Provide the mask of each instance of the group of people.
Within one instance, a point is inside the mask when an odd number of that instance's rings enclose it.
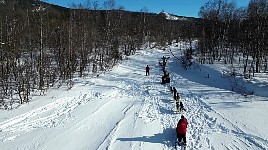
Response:
[[[169,74],[166,70],[165,68],[167,63],[167,59],[169,59],[169,57],[166,58],[164,55],[162,58],[162,64],[160,61],[159,63],[162,67],[162,68],[164,75],[162,77],[162,84],[170,83],[170,78]],[[146,76],[149,76],[150,74],[150,68],[148,64],[145,69],[146,71]]]
[[[181,115],[181,118],[177,124],[176,130],[177,136],[177,140],[180,145],[186,145],[186,134],[188,123],[187,119],[183,116],[185,115]],[[170,79],[169,74],[165,69],[166,65],[166,61],[167,61],[165,57],[163,55],[163,63],[161,63],[159,62],[160,65],[162,65],[162,67],[164,74],[162,77],[162,84],[169,83],[170,83]],[[181,113],[184,109],[183,103],[178,101],[179,102],[177,105],[177,101],[180,98],[175,87],[170,87],[174,95],[173,96],[176,101],[176,104],[177,110],[179,106]],[[146,71],[146,76],[149,76],[150,74],[150,68],[148,64],[145,69]]]

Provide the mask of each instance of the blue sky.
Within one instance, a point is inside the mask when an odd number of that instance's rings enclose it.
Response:
[[[198,13],[201,6],[210,0],[115,0],[116,2],[116,6],[124,6],[125,9],[131,11],[139,11],[144,8],[148,8],[149,12],[155,13],[159,13],[163,10],[166,12],[171,13],[176,15],[194,17],[198,17]],[[72,3],[77,3],[75,4],[82,3],[83,3],[87,0],[43,0],[46,1],[46,2],[66,7],[70,7]],[[237,6],[247,6],[250,0],[236,0]],[[98,1],[101,7],[102,5],[105,0],[98,0]],[[89,0],[92,1],[96,1],[94,0]]]

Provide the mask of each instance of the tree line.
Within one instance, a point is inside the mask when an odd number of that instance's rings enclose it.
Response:
[[[77,76],[82,77],[92,73],[96,73],[110,69],[122,60],[124,56],[131,55],[144,46],[156,46],[163,48],[175,40],[182,40],[188,43],[189,47],[185,52],[185,57],[184,61],[185,65],[191,65],[190,60],[193,54],[197,54],[200,63],[213,63],[216,61],[223,61],[227,64],[235,64],[238,60],[243,66],[243,75],[247,78],[257,72],[263,72],[267,71],[267,48],[268,42],[267,33],[268,23],[267,19],[268,9],[268,0],[251,0],[247,7],[243,7],[237,8],[236,4],[227,0],[211,0],[203,5],[200,9],[199,16],[202,18],[191,18],[179,20],[168,20],[164,13],[156,14],[148,12],[148,9],[144,8],[139,12],[133,12],[125,11],[123,6],[116,7],[115,0],[106,0],[101,6],[97,0],[93,1],[88,0],[86,4],[75,4],[70,8],[65,8],[45,3],[38,0],[11,0],[7,1],[3,0],[0,5],[0,105],[5,105],[17,102],[21,104],[30,101],[30,95],[38,91],[42,92],[49,88],[63,85],[71,88],[73,84],[73,78]],[[193,40],[197,41],[198,46],[194,51]]]
[[[205,3],[200,9],[199,15],[202,19],[199,28],[198,26],[199,34],[198,39],[199,43],[198,48],[199,61],[202,63],[213,63],[222,60],[227,64],[234,64],[235,61],[243,65],[243,74],[245,78],[248,78],[255,73],[263,72],[267,72],[268,36],[268,0],[250,0],[250,1],[247,7],[242,7],[238,8],[234,2],[229,2],[226,0],[215,0]],[[233,76],[236,70],[232,70]]]
[[[85,4],[74,5],[69,9],[45,3],[38,0],[10,0],[0,3],[0,89],[0,102],[2,105],[11,104],[17,102],[22,104],[29,101],[31,93],[38,91],[43,91],[58,84],[58,86],[65,85],[71,87],[73,83],[72,79],[76,76],[82,77],[90,73],[96,73],[100,71],[104,71],[111,68],[123,59],[123,56],[133,54],[144,45],[152,45],[164,47],[174,39],[178,39],[183,35],[179,30],[184,28],[182,21],[177,21],[167,20],[163,14],[155,14],[151,13],[145,8],[138,12],[131,12],[125,11],[123,7],[115,8],[115,0],[106,0],[103,5],[104,10],[100,10],[98,1],[91,2],[89,1]]]

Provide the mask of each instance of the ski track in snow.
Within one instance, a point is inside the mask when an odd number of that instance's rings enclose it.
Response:
[[[51,138],[51,142],[56,142],[66,135],[70,136],[67,140],[72,141],[77,138],[86,139],[87,135],[79,135],[79,133],[84,132],[94,135],[94,139],[92,139],[83,145],[78,145],[77,149],[96,149],[100,150],[129,149],[175,149],[174,144],[176,140],[175,128],[181,114],[185,115],[189,123],[187,134],[187,149],[194,150],[198,150],[209,149],[213,150],[224,149],[262,149],[264,150],[268,148],[268,140],[253,134],[249,134],[235,124],[228,118],[219,112],[213,109],[206,101],[209,95],[204,95],[201,90],[194,89],[193,87],[203,86],[184,79],[178,74],[171,72],[171,84],[161,85],[160,83],[162,71],[156,60],[150,60],[149,57],[160,58],[164,55],[170,57],[170,63],[178,61],[167,51],[151,51],[141,51],[136,54],[137,59],[131,57],[126,61],[126,65],[119,65],[117,69],[124,68],[125,72],[116,73],[112,72],[107,73],[93,81],[89,79],[85,81],[84,85],[88,86],[88,90],[75,93],[70,96],[59,98],[54,101],[43,106],[9,119],[0,123],[0,141],[5,144],[8,141],[14,141],[21,136],[37,129],[55,128],[60,125],[67,125],[66,130],[55,137],[49,136],[46,138]],[[169,89],[169,86],[175,86],[180,94],[181,100],[185,104],[186,112],[178,113],[175,106],[175,102]],[[19,147],[18,149],[32,149],[28,147],[46,149],[52,148],[41,145],[45,142],[37,137],[33,142],[34,146],[28,145]],[[74,116],[74,112],[82,106],[88,106],[94,105],[96,107],[89,107],[87,114],[79,119]],[[151,75],[147,77],[144,74],[144,68],[145,64],[140,63],[146,59],[152,68]],[[65,145],[58,145],[55,149],[71,149],[74,147],[68,147],[68,141]],[[108,126],[102,125],[106,121],[110,122]],[[218,89],[209,88],[212,91],[217,91]],[[102,131],[93,130],[100,127]],[[150,131],[155,131],[154,135],[151,135]],[[73,88],[79,88],[80,84]],[[167,66],[167,70],[172,69]]]
[[[87,94],[78,93],[75,97],[67,97],[58,99],[55,101],[42,107],[33,110],[10,119],[1,123],[0,122],[0,127],[1,131],[6,132],[10,132],[25,131],[27,132],[32,130],[36,128],[40,128],[45,127],[49,128],[55,126],[63,121],[68,120],[70,117],[70,111],[74,110],[77,107],[81,104],[86,103],[90,99]]]
[[[207,104],[203,100],[207,98],[199,94],[188,91],[190,93],[182,95],[187,104],[185,108],[190,110],[188,114],[187,110],[188,121],[190,122],[189,129],[187,134],[189,137],[190,142],[190,146],[187,146],[193,149],[217,149],[211,143],[210,138],[205,137],[208,135],[217,133],[224,134],[228,137],[231,142],[231,144],[225,146],[226,149],[261,149],[265,150],[268,145],[268,140],[246,133],[236,125],[232,123],[232,121],[227,118],[223,116],[218,112],[214,110]],[[201,139],[205,138],[206,144],[202,144]],[[230,142],[224,142],[224,140],[222,144],[224,147],[225,143],[230,143]],[[213,117],[210,117],[210,114],[213,114]],[[240,147],[244,144],[244,148]],[[203,147],[206,145],[208,147]]]

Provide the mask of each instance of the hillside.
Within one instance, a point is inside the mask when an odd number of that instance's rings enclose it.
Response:
[[[145,45],[150,46],[153,42],[155,47],[163,48],[174,39],[181,40],[189,35],[189,31],[184,28],[190,24],[191,26],[190,31],[196,24],[191,21],[173,20],[166,19],[166,15],[141,12],[132,12],[121,10],[94,10],[86,9],[82,6],[77,9],[69,9],[53,5],[39,1],[27,0],[21,1],[15,0],[0,2],[0,56],[0,68],[2,68],[0,74],[0,108],[5,109],[15,103],[24,104],[31,101],[30,96],[36,90],[43,92],[60,82],[64,85],[72,85],[72,80],[78,72],[80,77],[87,76],[87,73],[107,71],[122,61],[123,57],[131,55]],[[191,34],[193,37],[198,35]]]
[[[49,3],[37,0],[2,0],[0,3],[0,11],[3,11],[4,14],[6,12],[4,12],[8,7],[12,7],[14,10],[19,11],[24,11],[28,10],[30,11],[34,11],[38,12],[40,10],[47,9],[49,12],[58,14],[61,13],[65,13],[70,9],[56,5],[50,4]]]
[[[176,109],[169,87],[172,86],[176,87],[187,111],[183,112],[189,123],[187,134],[187,149],[194,150],[219,149],[250,149],[255,150],[268,148],[268,133],[265,126],[268,122],[266,115],[268,98],[264,96],[249,95],[245,96],[240,93],[231,91],[231,83],[228,76],[223,77],[221,71],[225,68],[220,65],[199,65],[187,71],[182,68],[180,62],[167,51],[155,49],[142,49],[132,56],[127,57],[122,63],[111,70],[98,76],[91,76],[74,79],[75,84],[73,88],[69,90],[65,87],[49,89],[45,96],[35,96],[29,104],[10,111],[0,110],[0,147],[4,150],[24,149],[31,150],[39,149],[50,150],[69,150],[122,149],[160,149],[174,149],[176,124],[180,117],[180,113]],[[167,69],[171,77],[171,83],[164,85],[160,83],[163,72],[158,62],[162,56],[170,56]],[[256,77],[255,83],[250,83],[244,87],[259,86],[258,91],[267,91],[267,86],[262,86]],[[178,56],[182,53],[178,48],[171,46],[171,51]],[[151,68],[150,76],[145,76],[145,67],[147,63]],[[209,72],[211,78],[206,78]]]

